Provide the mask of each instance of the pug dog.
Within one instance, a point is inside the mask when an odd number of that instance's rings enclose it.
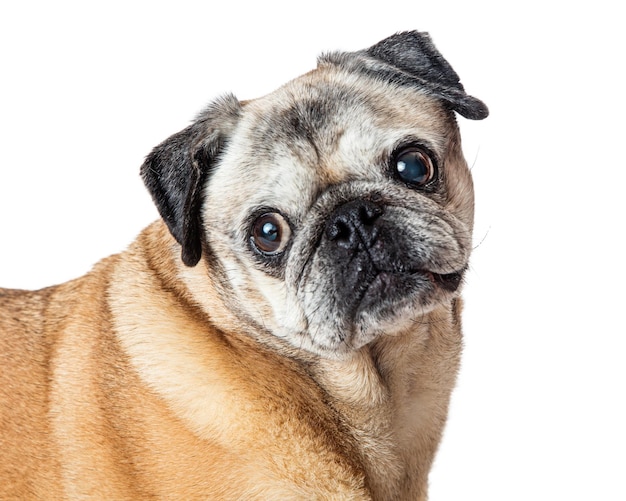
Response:
[[[489,112],[482,102],[466,94],[457,75],[425,33],[403,31],[359,52],[330,52],[319,57],[317,68],[259,99],[241,102],[230,94],[213,101],[190,126],[158,145],[147,157],[140,172],[163,219],[146,228],[126,251],[103,260],[82,278],[38,291],[0,290],[0,499],[370,500],[422,500],[427,498],[428,474],[442,433],[461,354],[461,288],[472,248],[473,184],[462,151],[455,113],[470,119],[484,119]]]

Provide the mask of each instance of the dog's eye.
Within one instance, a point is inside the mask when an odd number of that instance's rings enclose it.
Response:
[[[251,238],[253,245],[260,251],[265,254],[276,254],[282,252],[286,247],[291,235],[291,231],[289,225],[282,215],[278,213],[266,213],[257,218],[253,224]]]
[[[411,185],[418,186],[423,186],[433,179],[435,174],[435,169],[432,159],[420,148],[412,147],[401,150],[398,154],[394,155],[392,167],[399,178],[403,181]]]

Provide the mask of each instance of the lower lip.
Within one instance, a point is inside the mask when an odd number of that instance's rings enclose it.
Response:
[[[441,274],[437,274],[430,272],[423,272],[429,279],[433,284],[447,291],[452,292],[456,291],[461,283],[462,277],[462,273]]]

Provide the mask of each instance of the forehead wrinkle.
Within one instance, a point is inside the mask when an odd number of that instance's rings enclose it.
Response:
[[[344,115],[353,115],[347,109],[346,99],[337,98],[338,89],[325,88],[315,89],[311,86],[305,86],[304,91],[300,87],[292,89],[283,89],[274,104],[259,107],[255,112],[250,129],[253,133],[254,142],[248,143],[255,153],[261,155],[260,161],[271,163],[294,163],[293,169],[313,171],[320,183],[324,184],[338,181],[336,169],[331,165],[331,159],[341,140],[347,127]]]

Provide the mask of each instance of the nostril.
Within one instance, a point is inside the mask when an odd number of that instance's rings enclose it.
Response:
[[[352,233],[350,226],[345,221],[338,219],[334,219],[327,227],[326,232],[327,236],[331,241],[340,240],[349,240]]]
[[[376,219],[382,215],[383,211],[381,207],[377,205],[370,203],[364,203],[359,210],[359,218],[362,223],[366,225],[372,225]]]

